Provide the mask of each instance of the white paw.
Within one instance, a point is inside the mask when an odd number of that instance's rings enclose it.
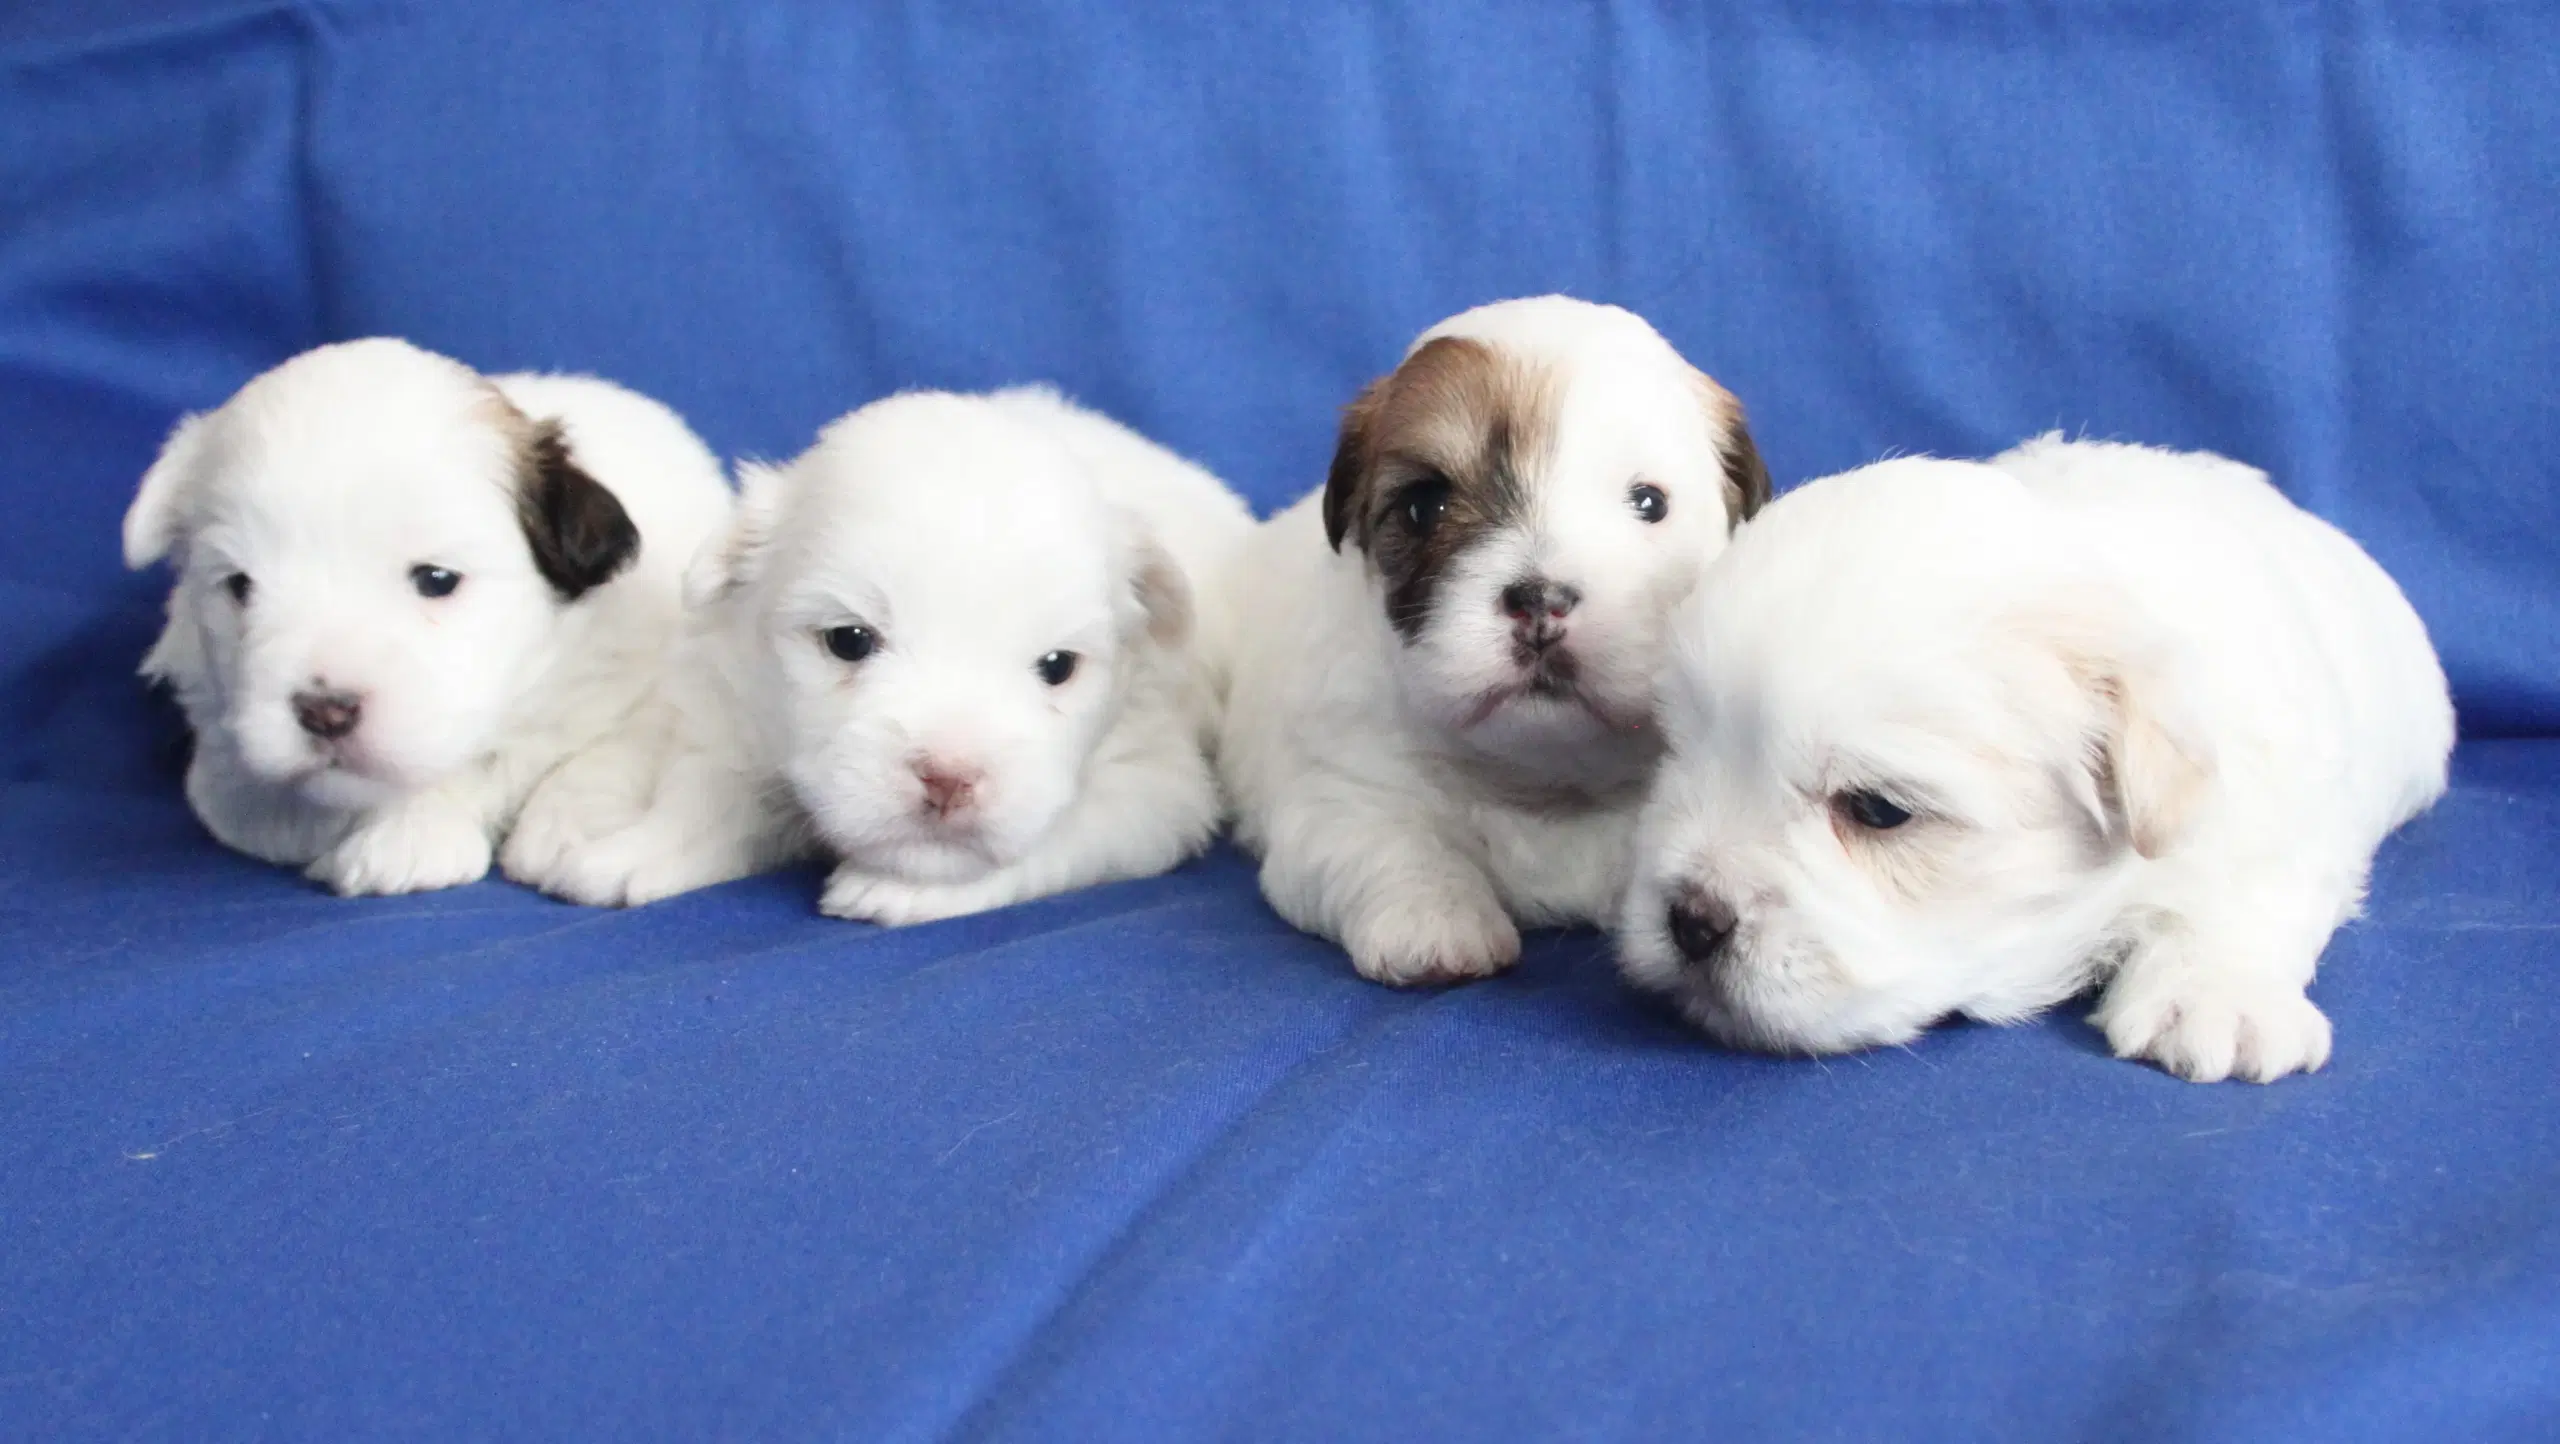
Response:
[[[638,906],[744,876],[752,867],[731,848],[690,841],[666,827],[645,822],[597,840],[572,844],[546,869],[509,874],[563,900],[599,907]]]
[[[538,888],[564,868],[569,857],[589,840],[589,830],[575,808],[549,803],[547,794],[538,794],[517,819],[498,854],[502,873],[514,881]]]
[[[2329,1060],[2333,1029],[2324,1014],[2297,987],[2250,977],[2183,970],[2163,975],[2124,974],[2108,990],[2090,1021],[2104,1031],[2117,1057],[2150,1059],[2177,1077],[2198,1083],[2234,1078],[2264,1083],[2295,1072],[2315,1072]]]
[[[839,866],[827,881],[819,906],[825,915],[895,927],[937,921],[984,911],[1002,903],[977,884],[922,884],[906,882]]]
[[[492,862],[491,842],[479,823],[453,810],[429,807],[407,809],[366,821],[307,867],[305,874],[343,896],[405,894],[469,884],[485,876]]]
[[[1457,983],[1493,976],[1516,964],[1522,945],[1518,929],[1490,890],[1451,889],[1440,893],[1408,895],[1347,922],[1342,939],[1357,971],[1367,979],[1394,987]]]

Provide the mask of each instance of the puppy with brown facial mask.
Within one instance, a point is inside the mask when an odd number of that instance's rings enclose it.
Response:
[[[1242,634],[1219,753],[1243,844],[1260,856],[1263,893],[1294,926],[1340,941],[1363,976],[1393,984],[1451,982],[1492,975],[1518,959],[1519,925],[1580,922],[1608,916],[1625,886],[1631,824],[1659,750],[1650,719],[1667,615],[1739,523],[1768,499],[1769,483],[1734,397],[1690,365],[1643,320],[1621,309],[1552,296],[1486,305],[1436,325],[1347,408],[1327,485],[1261,526],[1226,581]]]

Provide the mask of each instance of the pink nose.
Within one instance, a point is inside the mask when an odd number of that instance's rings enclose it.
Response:
[[[974,804],[976,787],[982,776],[978,770],[954,765],[939,759],[920,759],[912,765],[922,787],[925,809],[936,816],[946,818],[969,809]]]

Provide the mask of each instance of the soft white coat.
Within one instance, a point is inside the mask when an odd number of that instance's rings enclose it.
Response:
[[[370,339],[316,348],[254,379],[218,410],[182,419],[144,480],[124,522],[125,558],[136,568],[167,558],[176,572],[164,630],[141,670],[172,687],[196,734],[186,796],[214,837],[245,854],[299,868],[343,894],[401,893],[477,880],[525,796],[557,761],[618,724],[648,688],[681,613],[682,572],[697,548],[724,526],[730,499],[717,462],[677,417],[657,403],[596,379],[533,375],[487,376],[394,339]]]
[[[1042,388],[972,396],[920,391],[891,397],[841,418],[789,466],[747,471],[734,531],[695,568],[692,621],[657,701],[629,728],[563,770],[533,803],[504,860],[511,875],[582,903],[634,904],[745,875],[815,851],[837,860],[820,905],[830,915],[901,925],[976,912],[1085,885],[1163,872],[1206,846],[1223,812],[1209,759],[1231,624],[1194,579],[1215,573],[1252,524],[1243,504],[1204,469]]]
[[[1267,900],[1294,926],[1341,942],[1361,975],[1392,984],[1456,981],[1493,974],[1517,960],[1520,924],[1603,921],[1624,894],[1631,827],[1657,754],[1652,695],[1668,613],[1768,487],[1738,404],[1632,313],[1558,296],[1482,306],[1433,327],[1348,410],[1328,485],[1262,525],[1225,585],[1243,625],[1219,759]]]
[[[2377,844],[2442,793],[2455,726],[2445,681],[2420,621],[2390,578],[2340,531],[2290,504],[2258,471],[2216,456],[2044,437],[1984,464],[1903,458],[1812,483],[1779,500],[1745,529],[1682,611],[1663,696],[1669,754],[1646,812],[1620,937],[1624,972],[1727,1042],[1813,1053],[1901,1042],[1950,1013],[2011,1022],[2100,983],[2094,1018],[2116,1052],[2193,1080],[2270,1079],[2324,1064],[2332,1026],[2305,993],[2331,932],[2356,913]]]

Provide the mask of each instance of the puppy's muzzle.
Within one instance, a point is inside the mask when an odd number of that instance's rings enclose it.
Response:
[[[1507,585],[1498,596],[1503,611],[1512,620],[1516,642],[1532,653],[1543,651],[1562,640],[1566,632],[1565,620],[1582,599],[1578,588],[1533,576]]]
[[[353,733],[362,721],[362,698],[360,694],[341,690],[315,689],[294,694],[291,703],[297,723],[307,734],[325,741],[339,740]]]
[[[979,770],[932,758],[920,758],[912,764],[922,790],[924,810],[935,817],[946,821],[967,812],[975,805],[978,786],[983,776]]]
[[[1667,908],[1668,933],[1686,968],[1703,973],[1720,971],[1727,957],[1739,916],[1731,906],[1703,891],[1689,890],[1674,899]]]

